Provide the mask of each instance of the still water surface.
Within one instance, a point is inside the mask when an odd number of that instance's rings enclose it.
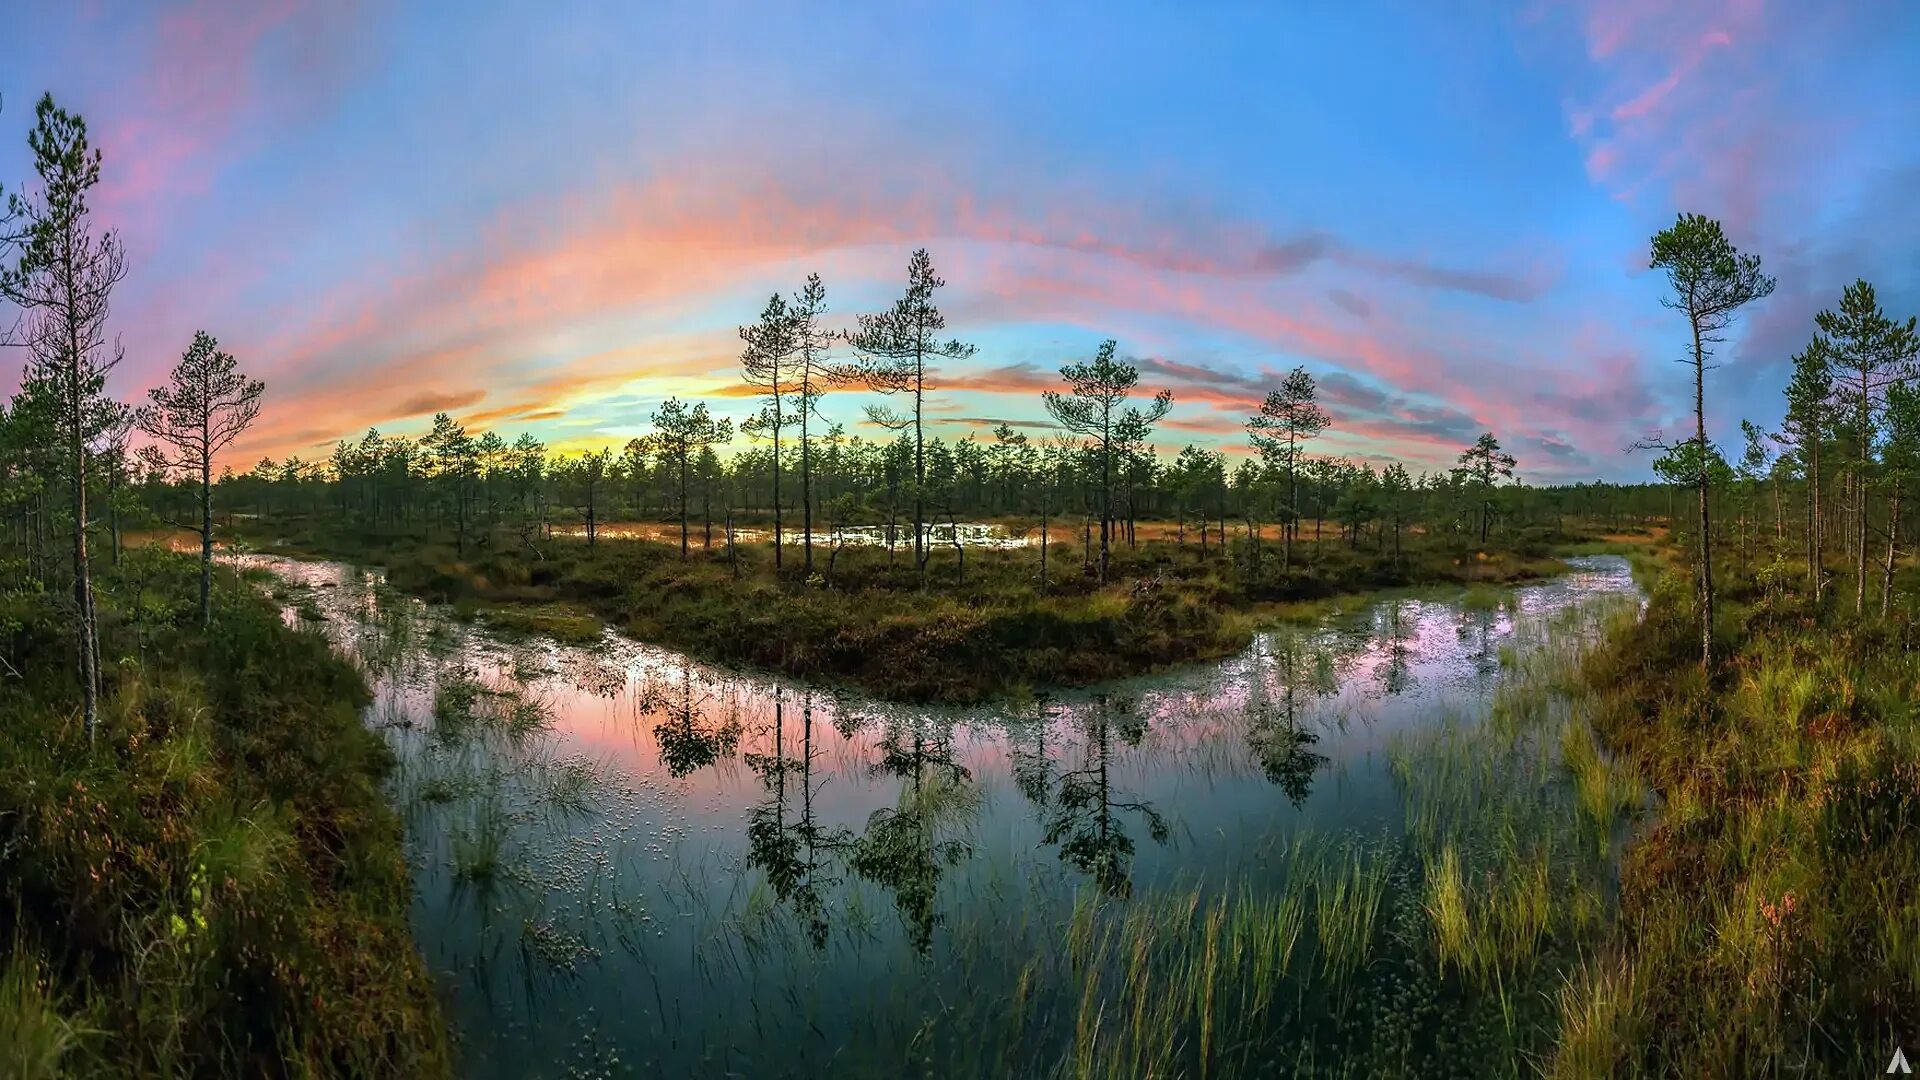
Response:
[[[289,619],[315,624],[364,667],[377,695],[365,718],[397,751],[392,795],[406,822],[417,942],[444,984],[470,1076],[898,1075],[897,1062],[937,1059],[930,1030],[1014,991],[979,973],[1019,969],[987,958],[1054,940],[1086,904],[1134,905],[1167,892],[1278,888],[1284,852],[1309,831],[1389,844],[1409,827],[1404,790],[1424,751],[1408,740],[1439,727],[1481,723],[1503,679],[1553,618],[1594,602],[1638,597],[1625,560],[1583,557],[1561,578],[1467,601],[1459,591],[1381,596],[1315,624],[1275,626],[1228,660],[1002,706],[955,709],[900,706],[712,666],[610,634],[592,649],[504,639],[386,588],[377,572],[331,563],[239,556],[273,573]]]

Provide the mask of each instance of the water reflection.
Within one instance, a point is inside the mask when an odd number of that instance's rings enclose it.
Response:
[[[933,929],[939,917],[935,900],[945,869],[958,865],[974,852],[969,832],[982,804],[970,770],[955,760],[950,729],[940,731],[936,723],[916,718],[885,721],[878,746],[879,758],[871,767],[873,772],[902,780],[897,805],[874,809],[851,853],[853,871],[890,892],[914,949],[924,955],[931,947]]]
[[[1116,738],[1125,747],[1138,747],[1147,728],[1135,701],[1100,694],[1079,716],[1081,750],[1078,767],[1060,771],[1051,785],[1040,785],[1048,815],[1044,843],[1057,846],[1061,860],[1088,874],[1106,895],[1122,897],[1132,894],[1131,865],[1134,846],[1125,818],[1138,818],[1153,841],[1166,844],[1170,831],[1166,821],[1150,804],[1115,790],[1112,763]]]
[[[386,589],[377,576],[337,565],[252,559],[278,573],[290,619],[308,608],[377,687],[366,721],[384,733],[401,763],[393,791],[408,825],[418,941],[456,991],[449,1004],[477,1076],[612,1072],[607,1059],[643,1072],[778,1075],[840,1067],[850,1046],[897,1066],[920,1026],[919,1010],[961,996],[1011,991],[949,982],[958,951],[1002,939],[1001,922],[1049,938],[1087,895],[1138,906],[1147,891],[1234,882],[1257,891],[1280,886],[1263,853],[1284,849],[1305,825],[1372,836],[1405,828],[1400,791],[1384,760],[1397,737],[1487,710],[1518,627],[1596,595],[1634,592],[1624,561],[1592,559],[1563,579],[1474,604],[1434,594],[1392,597],[1310,626],[1278,626],[1230,659],[1000,708],[912,709],[838,695],[768,676],[730,672],[610,635],[596,648],[504,641]]]
[[[728,710],[715,715],[710,707],[716,699],[702,687],[702,693],[695,698],[693,665],[683,661],[677,687],[667,687],[655,682],[646,683],[636,704],[641,712],[655,714],[661,717],[653,730],[659,750],[659,759],[670,777],[680,778],[732,756],[738,748],[741,726],[737,712]]]
[[[830,928],[822,892],[840,883],[834,868],[854,845],[853,833],[846,828],[823,826],[814,806],[820,780],[815,779],[814,712],[812,691],[802,691],[797,745],[787,731],[786,693],[776,690],[774,698],[773,744],[771,753],[748,753],[746,765],[762,778],[768,796],[748,810],[746,828],[749,864],[761,871],[780,900],[789,904],[804,927],[807,939],[816,950],[825,948]]]
[[[1271,782],[1281,787],[1297,810],[1309,795],[1314,775],[1329,759],[1311,750],[1320,740],[1320,734],[1302,720],[1300,696],[1325,697],[1337,691],[1338,683],[1332,674],[1336,666],[1334,651],[1328,648],[1312,649],[1312,643],[1298,635],[1277,635],[1268,651],[1271,671],[1268,677],[1254,680],[1246,708],[1248,748]],[[1302,687],[1302,653],[1311,651],[1310,681]],[[1403,683],[1388,680],[1386,693],[1398,693]],[[1351,662],[1357,650],[1346,653]]]
[[[931,546],[1006,549],[1026,547],[1038,542],[1024,534],[1016,535],[1003,526],[991,523],[949,522],[928,522],[922,527],[926,543]],[[811,541],[816,548],[829,549],[840,546],[906,548],[912,546],[913,528],[909,523],[892,525],[844,526],[816,531]],[[644,522],[596,524],[595,534],[598,539],[639,539],[677,545],[679,541],[679,525]],[[764,528],[735,528],[732,535],[736,543],[766,543],[772,540],[772,530]],[[696,525],[691,532],[702,536],[693,542],[712,548],[725,542],[725,533],[705,533]],[[806,538],[801,530],[788,528],[781,533],[784,545],[801,546]],[[579,539],[587,537],[585,525],[556,528],[556,534]]]

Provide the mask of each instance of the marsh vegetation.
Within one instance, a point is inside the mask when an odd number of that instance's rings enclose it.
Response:
[[[1683,214],[1651,246],[1691,340],[1692,437],[1646,436],[1661,484],[1530,487],[1490,430],[1418,477],[1403,464],[1309,453],[1337,422],[1305,367],[1277,374],[1244,423],[1244,457],[1193,444],[1165,457],[1151,440],[1176,407],[1110,339],[1040,395],[1054,438],[996,424],[989,439],[934,431],[943,367],[976,352],[948,331],[931,254],[913,251],[898,301],[836,322],[817,274],[740,329],[742,384],[758,410],[741,421],[668,397],[630,443],[563,454],[440,414],[418,439],[368,431],[318,462],[290,458],[217,474],[216,458],[252,424],[266,389],[203,332],[139,409],[110,396],[109,297],[128,269],[118,235],[89,216],[103,161],[82,120],[44,97],[29,142],[38,178],[0,212],[0,294],[28,366],[0,424],[0,1071],[30,1075],[804,1074],[986,1076],[1814,1074],[1876,1070],[1920,1016],[1920,788],[1911,488],[1920,473],[1920,337],[1862,281],[1846,288],[1795,361],[1779,434],[1745,423],[1737,465],[1708,440],[1706,377],[1722,335],[1775,284],[1711,219]],[[848,435],[822,398],[857,389],[880,439]]]
[[[828,1066],[948,1075],[1323,1072],[1339,1061],[1361,1073],[1423,1061],[1471,1076],[1516,1069],[1557,1037],[1564,984],[1613,911],[1617,853],[1648,796],[1641,779],[1591,747],[1578,668],[1583,654],[1640,604],[1627,562],[1616,556],[1585,557],[1568,576],[1469,605],[1459,589],[1403,592],[1351,603],[1345,611],[1262,631],[1227,659],[1099,686],[989,705],[915,707],[707,665],[615,635],[588,646],[493,632],[344,565],[245,556],[289,583],[287,617],[309,596],[328,611],[321,625],[376,687],[367,720],[396,750],[393,796],[407,820],[417,940],[447,985],[470,1071],[485,1075],[604,1070],[805,1074]]]

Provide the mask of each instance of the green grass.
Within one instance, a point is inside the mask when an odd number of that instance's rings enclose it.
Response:
[[[62,1014],[52,981],[42,960],[16,940],[0,968],[0,1075],[25,1079],[57,1076],[83,1035],[91,1035]]]
[[[1329,855],[1308,871],[1314,880],[1315,918],[1322,967],[1335,981],[1349,976],[1365,964],[1373,940],[1386,882],[1387,864],[1381,859],[1367,857],[1362,851],[1354,850]]]
[[[0,692],[0,919],[13,944],[0,948],[0,1057],[5,1075],[445,1075],[451,1058],[437,998],[408,931],[409,890],[398,822],[379,791],[392,757],[358,717],[368,694],[359,674],[317,634],[287,627],[274,604],[229,573],[217,573],[212,628],[203,634],[190,603],[159,614],[138,598],[148,592],[194,595],[198,570],[191,560],[148,548],[129,552],[97,580],[104,674],[100,731],[91,744],[77,721],[71,647],[56,594],[14,592],[0,600],[0,646],[24,674]]]
[[[1610,774],[1622,769],[1645,777],[1661,798],[1655,825],[1629,847],[1621,873],[1619,920],[1587,966],[1561,992],[1562,1028],[1554,1075],[1723,1073],[1734,1060],[1745,1074],[1879,1075],[1896,1042],[1911,1044],[1920,1000],[1920,838],[1920,779],[1913,691],[1920,683],[1920,629],[1898,611],[1887,622],[1809,600],[1795,571],[1754,576],[1732,561],[1719,569],[1718,661],[1710,675],[1700,671],[1698,630],[1684,567],[1659,575],[1644,622],[1589,658],[1584,674],[1598,703],[1593,718],[1600,745],[1567,744],[1582,805],[1594,816],[1616,811],[1627,801]]]

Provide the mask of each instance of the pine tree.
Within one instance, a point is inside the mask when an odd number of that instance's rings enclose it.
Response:
[[[1152,425],[1163,419],[1171,407],[1172,391],[1162,389],[1145,409],[1121,407],[1139,381],[1136,365],[1116,359],[1117,342],[1111,338],[1101,344],[1092,362],[1067,364],[1060,371],[1070,388],[1066,395],[1054,390],[1043,391],[1044,406],[1060,427],[1089,439],[1089,447],[1099,462],[1100,549],[1099,580],[1104,583],[1108,577],[1113,516],[1112,498],[1116,460],[1125,455],[1130,443],[1143,442]]]
[[[1259,414],[1250,418],[1246,424],[1252,443],[1265,462],[1285,471],[1288,495],[1283,517],[1283,568],[1290,569],[1292,545],[1297,531],[1299,494],[1298,472],[1305,443],[1323,432],[1331,423],[1331,416],[1316,403],[1317,391],[1314,379],[1303,367],[1295,367],[1286,377],[1279,388],[1266,394]]]
[[[1858,502],[1856,517],[1856,618],[1865,612],[1868,516],[1866,498],[1876,422],[1890,387],[1915,377],[1914,360],[1920,349],[1915,318],[1900,324],[1887,316],[1878,304],[1873,286],[1861,279],[1845,288],[1838,311],[1824,310],[1816,315],[1816,324],[1829,343],[1826,354],[1842,404],[1853,415],[1856,452],[1854,487]]]
[[[99,653],[87,535],[89,462],[96,440],[122,416],[120,406],[105,395],[105,378],[120,359],[120,350],[108,346],[105,330],[112,290],[126,274],[125,252],[115,232],[96,233],[90,222],[89,192],[99,183],[102,155],[90,142],[85,119],[60,109],[49,95],[40,98],[28,141],[39,180],[39,191],[8,196],[8,216],[20,222],[11,238],[19,256],[12,267],[0,267],[0,297],[22,308],[21,335],[30,359],[25,380],[47,389],[57,408],[51,417],[71,498],[71,541],[75,630],[84,722],[90,738],[96,733],[99,691]]]
[[[150,390],[150,404],[138,412],[138,426],[162,446],[168,468],[187,473],[197,485],[199,524],[187,527],[199,534],[201,549],[199,613],[203,628],[210,625],[210,587],[212,552],[213,461],[256,419],[265,385],[238,372],[234,356],[218,348],[217,339],[198,331],[164,386]],[[377,432],[368,434],[377,444]]]
[[[1791,445],[1803,471],[1808,493],[1807,549],[1808,570],[1816,602],[1821,598],[1824,582],[1822,551],[1820,450],[1829,426],[1833,392],[1826,339],[1816,336],[1808,346],[1793,358],[1793,375],[1785,391],[1787,405],[1783,431],[1777,438]]]
[[[911,413],[904,414],[881,407],[869,407],[869,417],[878,425],[896,431],[911,429],[913,449],[913,522],[915,560],[924,586],[929,547],[925,533],[926,475],[924,412],[931,363],[943,360],[960,362],[973,356],[976,348],[957,339],[940,340],[938,335],[946,329],[945,316],[933,302],[934,292],[946,284],[935,272],[928,251],[922,247],[909,258],[907,292],[886,312],[858,316],[858,328],[847,336],[860,358],[860,373],[869,388],[884,394],[909,394],[912,400]]]
[[[1704,375],[1714,346],[1723,340],[1716,335],[1728,328],[1740,307],[1771,294],[1776,282],[1761,273],[1759,256],[1740,254],[1725,236],[1719,223],[1701,215],[1681,214],[1673,226],[1653,236],[1650,268],[1666,270],[1672,295],[1662,298],[1662,304],[1687,314],[1692,343],[1683,361],[1694,368],[1695,461],[1708,457],[1705,417]],[[1701,616],[1703,669],[1711,666],[1713,635],[1713,585],[1711,564],[1710,469],[1695,469],[1699,512],[1698,563],[1696,593]]]
[[[739,334],[744,344],[741,360],[744,381],[759,392],[764,404],[761,412],[744,425],[746,430],[769,438],[772,452],[771,466],[774,526],[774,553],[776,570],[782,565],[783,531],[781,488],[781,433],[796,420],[786,410],[794,354],[796,350],[794,318],[782,296],[776,292],[770,297],[757,325],[740,327]]]

